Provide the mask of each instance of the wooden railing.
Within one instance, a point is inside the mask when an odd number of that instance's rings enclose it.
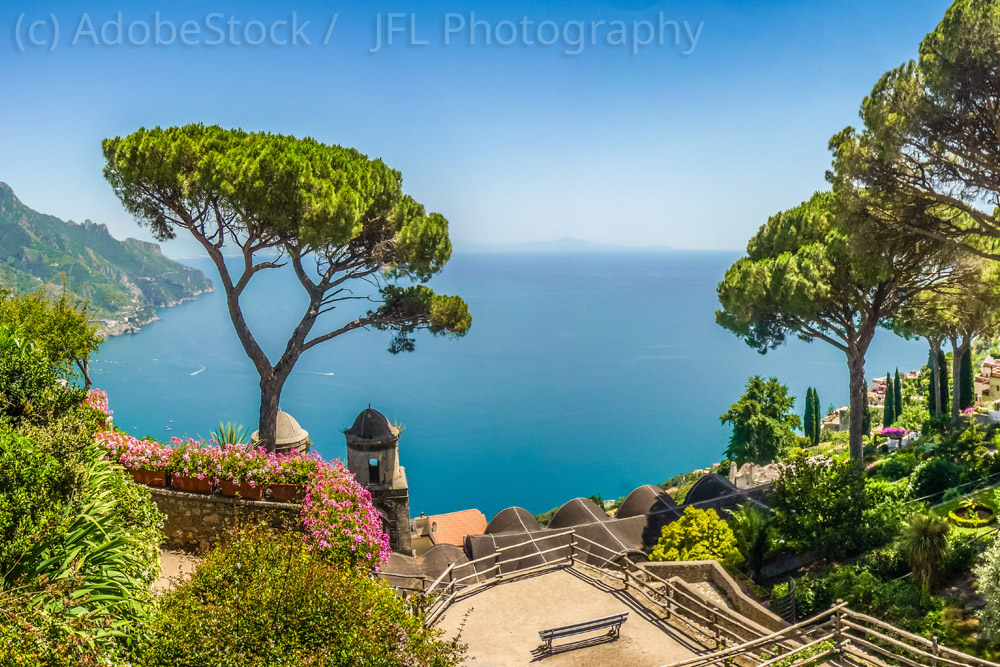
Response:
[[[650,572],[643,570],[622,550],[617,551],[583,536],[572,530],[528,539],[499,548],[492,554],[464,563],[450,565],[424,590],[428,595],[437,597],[425,611],[425,623],[434,625],[454,601],[500,581],[570,565],[579,565],[596,569],[604,576],[619,579],[626,590],[632,589],[651,603],[668,618],[675,617],[699,633],[714,639],[717,648],[729,643],[741,643],[761,635],[761,630],[746,623],[744,619],[730,610],[705,602],[690,592]],[[541,557],[545,562],[526,568],[516,568],[503,573],[504,568],[520,561]],[[505,558],[503,554],[532,545],[536,549],[530,553]],[[556,538],[568,538],[568,542],[551,547],[549,541]],[[472,568],[472,572],[464,573],[466,568]]]
[[[911,667],[1000,667],[1000,665],[940,645],[936,638],[928,639],[907,632],[872,617],[852,611],[839,601],[830,610],[777,632],[702,656],[672,664],[668,667],[702,667],[732,665],[737,656],[754,663],[756,667],[769,667],[778,663],[806,666],[821,663],[823,659],[835,655],[854,658],[864,664],[890,664]]]
[[[867,664],[889,664],[907,667],[1000,667],[1000,664],[981,659],[941,645],[936,638],[929,639],[909,633],[873,617],[851,611],[841,600],[827,611],[778,631],[769,633],[726,607],[708,603],[687,589],[642,568],[623,551],[616,551],[578,534],[571,529],[497,548],[495,552],[474,560],[448,566],[424,591],[434,600],[423,612],[427,626],[435,624],[455,600],[501,581],[571,565],[592,568],[604,576],[621,580],[625,590],[633,590],[661,612],[664,618],[680,621],[702,636],[714,641],[716,651],[674,664],[669,667],[699,667],[734,665],[737,661],[757,667],[771,667],[779,663],[805,666],[815,664],[832,655],[851,657]],[[541,557],[543,563],[525,568],[511,567],[521,561]],[[507,556],[511,551],[528,546],[535,547],[531,553]],[[552,547],[550,540],[568,537],[568,541]]]
[[[463,595],[468,595],[490,585],[508,578],[518,577],[560,567],[573,563],[576,549],[575,531],[571,530],[533,538],[499,548],[489,555],[459,564],[451,564],[426,590],[426,594],[440,596],[426,609],[425,622],[429,625],[436,623],[454,600]],[[540,557],[544,560],[542,564],[503,573],[502,568],[526,560]],[[535,546],[535,551],[519,556],[504,557],[507,552],[526,546]],[[540,548],[541,544],[554,539],[569,536],[569,542],[552,547]],[[458,571],[471,567],[472,572],[457,577]],[[491,561],[492,565],[482,570],[475,566]],[[563,551],[564,555],[554,555]]]

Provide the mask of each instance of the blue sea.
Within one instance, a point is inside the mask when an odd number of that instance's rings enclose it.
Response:
[[[717,418],[738,398],[750,374],[777,376],[801,400],[808,386],[817,386],[822,407],[846,403],[848,379],[844,355],[827,344],[797,341],[761,356],[715,323],[716,285],[737,252],[590,253],[457,253],[431,284],[438,292],[463,295],[475,319],[469,334],[458,340],[418,334],[415,353],[388,354],[389,333],[357,330],[304,353],[283,391],[281,406],[302,424],[323,457],[345,457],[344,431],[369,404],[403,427],[399,457],[408,474],[412,515],[478,508],[488,516],[515,504],[538,514],[575,497],[600,493],[606,500],[720,460],[730,432]],[[116,425],[140,437],[205,436],[223,419],[256,428],[259,395],[257,374],[234,334],[221,290],[159,313],[160,319],[137,334],[105,340],[93,364],[95,385],[107,390]],[[245,297],[245,313],[263,348],[276,358],[305,305],[301,290],[290,270],[259,273]],[[927,360],[927,345],[879,331],[868,356],[868,378],[919,367]],[[183,261],[204,271],[218,285],[213,265],[208,259]]]

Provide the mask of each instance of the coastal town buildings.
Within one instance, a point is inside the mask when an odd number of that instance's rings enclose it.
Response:
[[[481,535],[486,531],[487,521],[485,516],[479,509],[469,509],[449,513],[426,516],[423,513],[418,517],[411,520],[411,544],[414,555],[419,557],[432,547],[443,544],[448,544],[461,547],[467,535]]]
[[[980,370],[974,379],[976,401],[985,404],[991,404],[1000,399],[1000,362],[991,356],[987,356],[980,366]]]

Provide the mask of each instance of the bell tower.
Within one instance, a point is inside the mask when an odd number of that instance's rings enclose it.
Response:
[[[348,456],[347,461],[349,471],[355,475],[357,482],[370,492],[374,503],[382,517],[383,529],[389,536],[391,550],[407,555],[412,555],[409,511],[408,490],[405,469],[399,465],[398,444],[400,431],[380,413],[370,407],[359,414],[351,428],[345,432]]]

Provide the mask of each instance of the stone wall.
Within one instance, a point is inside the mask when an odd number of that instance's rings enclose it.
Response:
[[[216,542],[225,530],[236,523],[267,523],[277,530],[301,530],[300,520],[301,504],[266,501],[254,501],[215,495],[198,494],[182,492],[171,489],[149,488],[152,498],[165,518],[164,529],[166,540],[163,547],[191,552],[203,552]]]

